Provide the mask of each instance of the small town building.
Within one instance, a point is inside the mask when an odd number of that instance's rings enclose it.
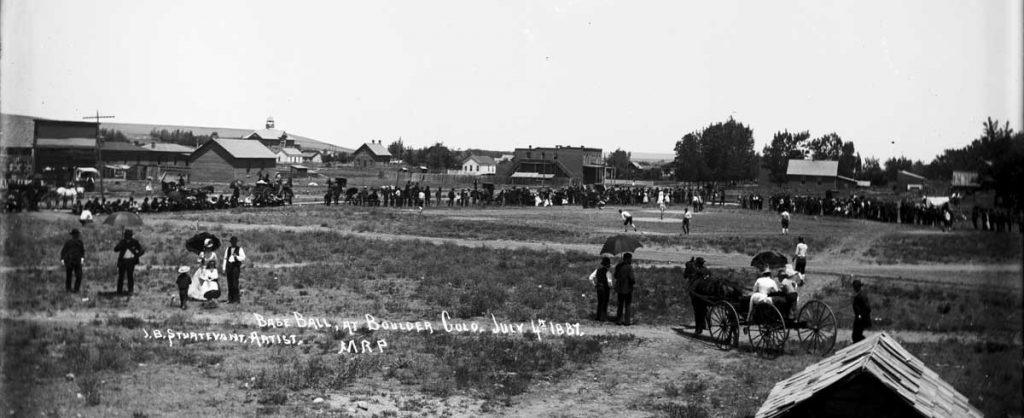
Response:
[[[381,140],[372,140],[371,142],[362,144],[352,155],[352,163],[354,167],[371,167],[389,164],[393,158],[387,148],[382,145]]]
[[[133,162],[123,162],[132,167],[128,172],[128,179],[143,179],[176,178],[180,175],[186,179],[190,178],[189,157],[196,148],[172,143],[158,143],[152,142],[148,145],[142,145],[138,146],[143,150],[143,157]]]
[[[951,186],[955,188],[964,189],[977,189],[981,187],[981,175],[976,171],[952,171]]]
[[[250,134],[243,136],[243,139],[257,140],[268,148],[273,147],[295,147],[295,140],[290,138],[286,131],[275,128],[275,123],[273,117],[269,116],[266,121],[265,128],[251,132]]]
[[[191,180],[201,182],[229,182],[239,179],[255,180],[257,174],[262,173],[268,174],[275,169],[277,156],[268,148],[257,141],[242,139],[212,139],[193,152],[189,160],[191,171]]]
[[[818,160],[790,159],[787,166],[787,183],[790,185],[800,185],[825,186],[834,188],[837,186],[838,168],[838,161]]]
[[[302,163],[322,163],[323,161],[322,156],[322,152],[318,150],[310,150],[306,151],[302,151]]]
[[[495,174],[497,165],[494,159],[488,156],[470,155],[461,161],[461,169],[460,174],[477,175],[491,175]]]
[[[983,417],[982,413],[971,405],[966,398],[888,335],[883,332],[840,350],[832,356],[808,367],[799,373],[776,384],[756,414],[756,418],[867,417],[879,418],[914,417]]]
[[[276,158],[278,163],[283,164],[294,164],[303,162],[303,155],[301,151],[295,148],[287,147],[276,149]]]
[[[515,149],[512,163],[507,166],[508,171],[498,174],[507,177],[509,182],[515,184],[553,184],[557,183],[572,184],[594,184],[603,183],[605,178],[605,167],[602,150],[598,148],[555,146],[556,147],[536,148],[531,147]]]
[[[96,167],[97,163],[96,146],[96,139],[100,126],[94,122],[64,121],[50,120],[34,118],[33,122],[32,149],[32,163],[34,174],[41,176],[42,181],[48,184],[64,184],[71,181],[75,167]]]
[[[925,190],[928,185],[928,180],[923,176],[904,170],[899,170],[896,177],[895,186],[894,184],[896,190],[902,192],[914,190],[921,191]]]

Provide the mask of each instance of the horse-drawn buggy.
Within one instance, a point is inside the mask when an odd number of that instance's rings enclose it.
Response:
[[[720,349],[727,350],[739,346],[740,334],[746,335],[754,349],[761,355],[772,356],[782,353],[794,330],[800,347],[807,352],[818,355],[825,355],[834,349],[837,331],[837,323],[834,313],[828,305],[818,300],[805,301],[801,306],[795,289],[788,292],[771,292],[763,299],[743,291],[747,286],[721,279],[707,277],[696,280],[690,287],[689,292],[696,309],[706,309],[706,326],[715,345]],[[780,267],[778,262],[765,263],[761,253],[751,262],[755,267],[772,269]],[[782,259],[781,265],[785,266],[785,256],[772,252]]]
[[[258,182],[250,188],[251,196],[251,202],[252,206],[260,207],[271,206],[281,206],[287,204],[291,204],[294,196],[290,188],[280,183],[270,183]]]

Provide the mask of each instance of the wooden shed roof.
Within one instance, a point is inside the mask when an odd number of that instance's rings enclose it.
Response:
[[[365,143],[358,149],[355,151],[357,152],[364,148],[365,148],[373,155],[379,157],[392,157],[389,151],[381,144],[374,142],[369,143]]]
[[[492,157],[479,155],[470,155],[463,160],[463,164],[471,160],[477,162],[477,164],[487,166],[496,165],[495,161]]]
[[[817,176],[834,177],[838,175],[838,161],[822,160],[814,160],[792,159],[788,161],[786,175]]]
[[[923,416],[930,417],[983,417],[982,413],[968,403],[968,399],[957,391],[889,336],[883,332],[840,350],[832,356],[808,367],[799,373],[776,384],[756,415],[757,418],[763,418],[784,416],[791,409],[826,389],[849,380],[862,373],[869,373]]]
[[[235,158],[244,159],[276,159],[276,155],[265,146],[258,141],[250,140],[224,139],[215,139],[208,142],[219,145]]]

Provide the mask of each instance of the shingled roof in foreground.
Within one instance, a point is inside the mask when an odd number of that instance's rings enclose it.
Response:
[[[810,400],[820,393],[840,386],[866,373],[874,378],[924,417],[983,417],[982,413],[971,405],[966,397],[958,392],[886,333],[879,333],[839,351],[832,356],[808,367],[799,373],[776,384],[756,415],[756,418],[783,417],[802,403]]]

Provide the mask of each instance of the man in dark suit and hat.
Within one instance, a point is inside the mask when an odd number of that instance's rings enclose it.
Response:
[[[864,330],[872,326],[870,303],[867,294],[862,290],[863,284],[859,279],[855,279],[852,283],[855,293],[853,300],[853,308],[855,316],[853,325],[852,340],[855,343],[865,339]]]
[[[233,235],[230,239],[230,244],[226,250],[224,255],[223,268],[227,277],[228,285],[228,303],[240,303],[240,289],[239,284],[240,268],[246,257],[244,250],[238,244],[238,238]]]
[[[133,236],[133,230],[127,229],[123,232],[123,237],[114,248],[114,252],[118,253],[117,265],[118,269],[117,294],[123,294],[124,281],[127,277],[128,285],[128,295],[132,294],[134,286],[134,270],[139,260],[145,251],[139,242]]]
[[[84,245],[80,237],[80,233],[78,229],[72,229],[70,232],[71,237],[64,245],[61,250],[60,255],[61,261],[65,268],[66,272],[66,291],[75,293],[79,292],[83,271],[84,256],[85,254]],[[72,286],[72,275],[75,276],[74,286]]]
[[[711,275],[705,265],[705,260],[701,257],[697,257],[686,264],[688,269],[691,269],[689,275],[691,294],[691,301],[694,311],[695,328],[694,335],[701,335],[707,324],[707,312],[709,307],[709,303],[705,298],[712,295],[699,294],[707,287],[705,281]]]
[[[613,276],[610,273],[611,262],[609,257],[603,257],[599,266],[592,275],[592,280],[596,290],[598,299],[597,310],[594,319],[599,322],[603,322],[607,320],[607,312]]]
[[[635,283],[635,278],[632,265],[632,253],[624,253],[622,260],[615,267],[614,274],[616,291],[618,300],[617,309],[617,320],[619,325],[631,325],[632,318],[632,309],[631,305],[632,299],[632,295]]]

